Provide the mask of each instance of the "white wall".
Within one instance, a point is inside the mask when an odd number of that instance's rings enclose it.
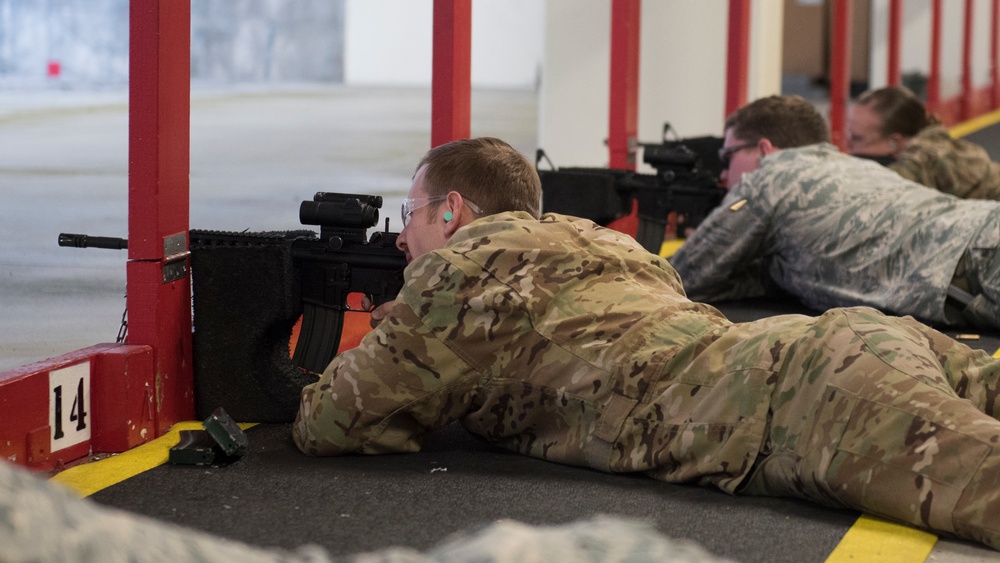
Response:
[[[546,13],[545,56],[540,87],[538,145],[558,167],[580,165],[607,166],[608,151],[604,143],[608,133],[609,113],[609,92],[608,79],[610,64],[610,0],[547,0]]]
[[[346,0],[345,59],[345,84],[360,85],[430,86],[432,70],[433,0]],[[537,0],[473,0],[472,5],[472,45],[471,78],[473,87],[536,89],[543,53],[544,3]]]
[[[660,139],[664,122],[669,122],[682,137],[721,135],[725,116],[725,107],[728,0],[644,0],[641,7],[638,133],[640,142],[656,142]],[[609,126],[610,23],[611,0],[547,0],[546,17],[550,23],[546,28],[545,59],[539,105],[539,143],[556,166],[607,166],[608,150],[605,144]],[[782,6],[772,0],[754,0],[751,28],[751,57],[748,99],[780,92]]]
[[[655,142],[660,139],[663,123],[668,121],[682,137],[720,133],[724,119],[726,79],[726,26],[729,3],[725,0],[689,0],[669,2],[646,0],[641,5],[642,24],[640,50],[638,134],[642,142]]]

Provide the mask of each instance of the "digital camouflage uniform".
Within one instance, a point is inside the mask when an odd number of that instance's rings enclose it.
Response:
[[[314,545],[303,546],[293,551],[261,548],[115,510],[75,496],[63,488],[32,475],[28,471],[0,461],[0,560],[5,563],[90,561],[104,563],[182,562],[221,563],[430,563],[464,561],[480,561],[520,563],[527,561],[586,561],[596,563],[630,562],[726,563],[691,542],[672,540],[661,535],[649,524],[617,518],[601,517],[549,528],[528,526],[511,521],[500,521],[477,532],[462,534],[424,553],[404,547],[389,548],[375,552],[333,558],[323,549]]]
[[[771,281],[815,309],[863,305],[899,315],[912,315],[926,321],[948,325],[969,323],[1000,328],[1000,210],[1000,202],[958,199],[914,183],[873,162],[843,154],[830,144],[818,144],[796,149],[780,150],[762,159],[758,169],[746,175],[669,260],[678,271],[691,300],[710,302],[764,295]],[[945,309],[946,293],[964,253],[964,279],[976,297],[967,311]]]
[[[890,167],[904,177],[924,185],[962,198],[1000,200],[1000,164],[993,161],[983,147],[968,141],[953,138],[944,126],[934,125],[923,129],[909,141]]]
[[[1000,423],[995,419],[1000,363],[910,319],[888,318],[868,308],[834,310],[818,318],[792,315],[733,325],[714,308],[686,300],[676,273],[665,260],[645,251],[631,238],[587,221],[548,214],[538,221],[521,212],[483,218],[457,231],[446,247],[420,257],[407,266],[405,285],[390,314],[356,348],[335,358],[318,382],[305,388],[293,432],[298,448],[311,455],[418,451],[424,434],[458,419],[466,429],[504,448],[543,459],[613,472],[643,472],[657,479],[714,486],[726,492],[795,496],[859,510],[1000,546]]]

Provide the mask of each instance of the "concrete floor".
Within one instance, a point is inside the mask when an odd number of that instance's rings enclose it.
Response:
[[[115,341],[125,307],[125,251],[58,247],[59,232],[127,237],[128,114],[126,90],[82,91],[5,88],[0,96],[0,372],[99,343]],[[280,88],[193,88],[191,112],[191,228],[231,230],[281,230],[298,228],[298,204],[320,190],[379,194],[385,198],[384,213],[399,230],[398,210],[416,163],[429,146],[430,92],[426,89],[388,89],[306,85]],[[536,146],[537,101],[534,91],[475,91],[472,98],[472,135],[493,135],[505,139],[532,159]],[[926,561],[939,562],[1000,562],[1000,554],[971,544],[941,540]]]
[[[0,96],[0,266],[0,372],[116,338],[124,310],[126,251],[57,247],[60,232],[127,237],[128,137],[127,93],[124,89],[95,92],[6,88]],[[191,110],[190,223],[192,228],[234,230],[281,230],[298,228],[298,203],[319,191],[380,194],[385,198],[382,217],[389,217],[396,232],[400,228],[398,211],[417,161],[429,147],[431,99],[429,89],[365,89],[313,85],[278,88],[193,89]],[[472,98],[472,134],[499,136],[529,155],[535,154],[536,93],[525,91],[476,91]]]

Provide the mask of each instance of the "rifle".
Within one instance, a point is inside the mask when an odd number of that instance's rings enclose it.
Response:
[[[670,126],[666,123],[662,143],[643,143],[643,161],[656,169],[655,174],[642,174],[632,170],[578,167],[566,167],[543,170],[538,167],[542,159],[549,160],[542,149],[536,152],[536,167],[542,183],[542,207],[544,212],[553,212],[590,219],[602,225],[631,214],[633,200],[637,202],[639,224],[635,238],[646,250],[658,254],[663,242],[669,215],[674,212],[678,215],[678,234],[689,228],[695,228],[722,200],[726,192],[719,184],[718,178],[722,168],[716,155],[722,139],[711,137],[670,141],[666,139]],[[698,153],[688,145],[697,147]]]
[[[348,302],[349,295],[356,293],[365,294],[375,307],[395,299],[403,284],[403,271],[406,266],[405,254],[396,247],[397,233],[389,233],[387,217],[384,231],[375,231],[366,242],[367,229],[377,223],[382,202],[382,196],[340,194],[317,192],[312,201],[303,201],[300,206],[300,222],[305,225],[320,225],[320,238],[298,238],[291,243],[291,255],[300,273],[303,319],[300,337],[293,356],[294,365],[315,373],[322,373],[337,351],[341,338],[345,311],[353,311]]]
[[[301,202],[299,212],[300,224],[320,226],[319,236],[314,231],[304,230],[275,233],[237,233],[191,230],[191,246],[196,255],[209,247],[225,247],[283,245],[288,247],[281,253],[290,258],[297,291],[302,312],[302,325],[292,358],[295,367],[314,373],[322,373],[337,352],[342,335],[345,311],[354,311],[349,302],[349,296],[362,293],[376,306],[393,300],[403,286],[403,270],[406,265],[405,254],[394,246],[398,233],[388,233],[388,218],[383,231],[375,231],[368,239],[367,230],[378,222],[382,196],[317,192],[311,200]],[[199,290],[195,289],[196,310]]]
[[[380,230],[367,237],[367,230],[377,224],[383,199],[379,196],[317,192],[311,201],[300,202],[299,218],[302,225],[319,225],[319,233],[309,229],[265,232],[230,232],[192,229],[188,232],[192,275],[194,388],[197,416],[204,419],[221,406],[236,420],[262,422],[292,422],[297,411],[302,387],[317,380],[315,374],[322,373],[339,349],[345,314],[352,309],[348,298],[358,293],[364,294],[377,306],[395,299],[403,284],[405,254],[394,246],[398,234]],[[111,248],[127,248],[127,239],[62,233],[59,238],[59,246]],[[301,317],[302,325],[292,354],[289,350],[293,327]]]

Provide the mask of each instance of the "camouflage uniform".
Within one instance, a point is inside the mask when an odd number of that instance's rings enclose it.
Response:
[[[406,268],[406,283],[390,314],[354,349],[335,358],[318,382],[305,388],[293,433],[297,446],[309,455],[370,454],[417,451],[423,435],[452,421],[506,449],[543,459],[613,472],[642,472],[664,481],[710,485],[727,492],[795,496],[857,509],[1000,546],[1000,425],[996,401],[1000,363],[910,319],[893,319],[867,308],[834,310],[818,318],[792,315],[733,325],[714,308],[686,300],[676,273],[665,260],[646,252],[630,238],[586,221],[549,214],[538,221],[520,212],[483,218],[458,231],[446,247],[420,257]]]
[[[968,141],[953,138],[945,127],[937,125],[925,128],[907,142],[906,146],[890,167],[904,177],[924,185],[962,198],[1000,200],[1000,164],[993,161],[983,147]]]
[[[458,536],[424,554],[413,549],[398,547],[372,552],[333,558],[323,549],[314,545],[303,546],[293,551],[260,548],[104,507],[72,495],[69,491],[31,475],[28,471],[0,461],[0,562],[96,561],[104,563],[128,562],[133,563],[175,561],[273,563],[432,563],[448,561],[482,561],[519,563],[525,561],[590,561],[596,563],[632,562],[725,563],[690,541],[670,540],[645,523],[614,518],[601,517],[551,528],[536,528],[509,521],[500,521],[474,534]]]
[[[983,326],[1000,327],[1000,208],[1000,202],[962,200],[910,182],[874,162],[842,154],[830,144],[820,144],[778,151],[762,159],[759,169],[745,175],[724,200],[669,260],[679,273],[691,300],[711,302],[763,295],[771,281],[816,309],[862,305],[945,325],[962,324],[967,321]],[[966,283],[976,297],[963,318],[961,309],[946,308],[946,291],[956,281],[956,270],[964,254],[962,283]]]

